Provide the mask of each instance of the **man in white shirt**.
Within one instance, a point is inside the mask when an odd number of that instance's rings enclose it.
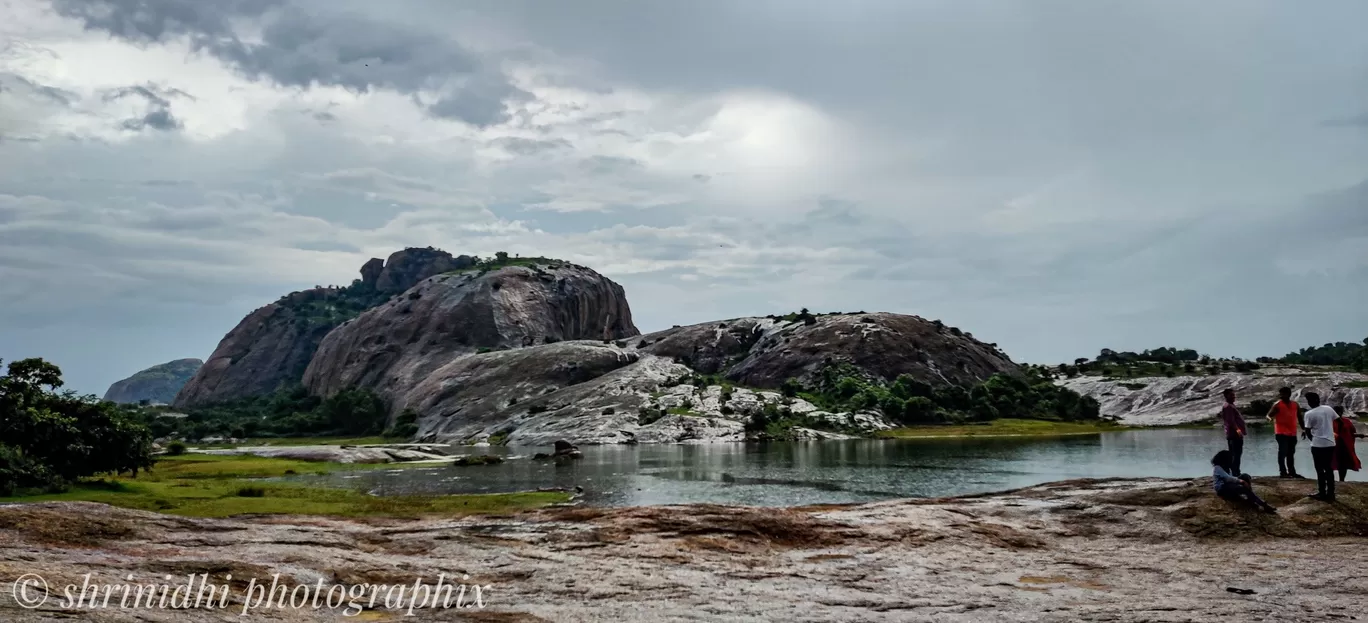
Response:
[[[1320,396],[1314,392],[1306,392],[1304,396],[1310,409],[1305,414],[1303,436],[1311,441],[1311,450],[1318,482],[1318,492],[1310,498],[1328,502],[1335,502],[1335,484],[1332,466],[1335,449],[1335,441],[1333,429],[1333,422],[1336,417],[1335,411],[1330,407],[1321,405]]]

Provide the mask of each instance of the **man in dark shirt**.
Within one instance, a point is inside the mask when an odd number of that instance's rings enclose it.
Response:
[[[1225,402],[1221,412],[1221,418],[1229,450],[1232,456],[1232,475],[1237,477],[1241,474],[1240,467],[1244,438],[1247,433],[1246,424],[1239,410],[1235,407],[1234,402],[1236,397],[1234,389],[1225,389],[1223,394]]]

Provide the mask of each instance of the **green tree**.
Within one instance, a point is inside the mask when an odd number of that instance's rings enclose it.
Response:
[[[10,363],[6,375],[0,377],[0,492],[10,494],[21,488],[55,489],[78,479],[99,474],[129,472],[134,475],[152,465],[150,432],[134,411],[92,396],[78,396],[73,392],[56,392],[62,385],[60,368],[41,359],[25,359]]]

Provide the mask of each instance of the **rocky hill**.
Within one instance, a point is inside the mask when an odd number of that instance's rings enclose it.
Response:
[[[326,398],[351,390],[369,390],[385,402],[391,426],[408,410],[415,416],[419,440],[470,442],[501,439],[520,444],[540,444],[562,439],[583,443],[741,439],[748,418],[760,411],[827,429],[866,431],[891,426],[873,406],[832,413],[796,396],[795,387],[815,387],[834,366],[863,383],[888,384],[901,376],[926,392],[938,386],[968,388],[998,374],[1021,378],[1021,370],[995,347],[937,321],[892,313],[800,314],[708,322],[640,335],[621,286],[588,268],[548,258],[509,258],[505,253],[487,260],[429,249],[405,249],[384,261],[370,260],[352,286],[298,291],[249,315],[225,337],[207,363],[177,396],[176,406],[191,407],[269,394],[299,384],[311,395]]]
[[[122,403],[138,403],[145,400],[155,403],[170,403],[181,389],[203,364],[201,360],[192,358],[176,360],[150,367],[111,385],[104,396],[104,400]]]
[[[307,389],[321,396],[352,387],[372,388],[389,398],[400,398],[436,370],[461,356],[570,340],[615,340],[638,335],[622,286],[587,268],[566,263],[549,261],[543,264],[505,266],[491,271],[471,271],[443,274],[420,281],[401,295],[342,324],[324,338],[302,379]]]
[[[969,385],[999,373],[1018,374],[1015,364],[992,347],[915,316],[877,313],[817,316],[809,322],[776,318],[741,318],[670,329],[627,340],[543,344],[458,357],[423,374],[422,380],[411,385],[401,377],[365,380],[398,389],[389,395],[394,410],[412,409],[420,415],[418,439],[468,442],[500,437],[514,444],[544,444],[559,438],[582,443],[613,443],[742,440],[744,421],[767,405],[854,432],[888,428],[892,425],[876,412],[827,412],[806,401],[774,390],[790,379],[809,384],[823,365],[836,361],[853,364],[868,375],[887,381],[904,374],[938,385]]]
[[[448,271],[472,268],[476,260],[469,256],[455,257],[448,253],[432,249],[405,249],[392,254],[388,260],[372,259],[361,268],[362,278],[347,287],[316,288],[292,293],[251,313],[223,338],[206,363],[175,397],[174,406],[185,408],[268,394],[283,387],[299,383],[315,352],[325,336],[340,324],[408,289],[423,279]]]
[[[1237,391],[1237,403],[1242,406],[1255,399],[1276,400],[1279,388],[1286,386],[1294,388],[1294,395],[1305,405],[1302,394],[1308,391],[1317,391],[1328,404],[1344,406],[1348,412],[1368,413],[1368,375],[1307,367],[1266,367],[1248,372],[1204,375],[1167,376],[1118,379],[1090,375],[1057,381],[1060,385],[1099,401],[1103,415],[1118,417],[1123,423],[1138,426],[1158,426],[1182,424],[1212,419],[1216,416],[1222,403],[1221,393],[1229,387]],[[1261,414],[1246,414],[1247,418],[1263,418]]]

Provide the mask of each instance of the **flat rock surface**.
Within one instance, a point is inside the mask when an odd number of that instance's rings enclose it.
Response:
[[[247,446],[219,449],[196,450],[197,453],[216,455],[251,455],[263,457],[325,462],[346,463],[389,463],[444,460],[449,458],[437,450],[446,446],[430,446],[419,444],[401,444],[392,446],[372,446],[305,445],[291,446]]]
[[[38,572],[52,585],[78,584],[87,572],[98,582],[120,582],[130,574],[147,581],[193,573],[232,574],[237,583],[278,573],[290,584],[406,584],[443,573],[487,586],[484,610],[427,610],[412,618],[378,608],[355,620],[526,621],[1060,621],[1350,621],[1368,609],[1366,485],[1342,485],[1338,505],[1303,499],[1312,483],[1274,480],[1257,483],[1260,493],[1283,508],[1278,516],[1261,515],[1215,498],[1206,480],[1064,481],[1012,492],[941,500],[900,500],[860,505],[770,509],[701,505],[613,509],[559,508],[501,517],[353,520],[301,517],[249,517],[213,520],[180,518],[83,503],[50,503],[0,506],[0,579]],[[302,609],[255,610],[244,620],[240,605],[222,610],[65,611],[19,609],[7,588],[0,592],[0,620],[9,621],[330,621],[347,620],[337,611]]]

